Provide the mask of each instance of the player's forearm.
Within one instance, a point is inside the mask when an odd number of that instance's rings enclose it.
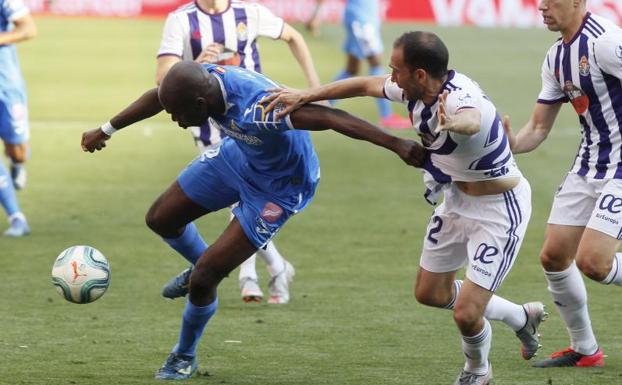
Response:
[[[158,97],[158,88],[154,88],[146,92],[140,97],[122,111],[113,117],[110,121],[111,125],[117,130],[151,117],[157,114],[163,110]]]
[[[449,131],[465,135],[473,135],[480,131],[481,125],[481,115],[478,110],[471,109],[459,113],[453,116],[452,117],[451,122],[447,125],[446,129]]]
[[[324,100],[341,99],[363,96],[367,96],[382,97],[382,87],[380,87],[380,92],[373,92],[372,87],[369,86],[369,83],[376,80],[375,77],[354,77],[347,79],[341,80],[323,85],[323,86],[307,90],[307,94],[305,96],[305,102],[311,102]]]
[[[293,55],[303,71],[309,87],[316,87],[320,86],[319,77],[314,66],[311,54],[304,40],[300,34],[296,33],[288,43],[288,45]]]
[[[35,37],[37,33],[36,25],[30,16],[26,18],[16,22],[15,27],[13,30],[1,33],[0,34],[0,45],[12,44],[31,39]]]
[[[515,154],[530,152],[538,147],[547,137],[550,130],[540,125],[535,124],[533,121],[529,121],[517,134],[515,138],[515,142],[512,151]]]
[[[361,140],[367,141],[390,150],[395,151],[397,145],[396,140],[397,138],[380,128],[366,121],[341,110],[313,104],[308,104],[291,114],[292,123],[296,127],[300,127],[312,131],[333,130],[351,138]]]

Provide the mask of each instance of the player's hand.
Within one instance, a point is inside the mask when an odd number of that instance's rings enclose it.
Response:
[[[81,143],[82,150],[86,152],[87,151],[92,153],[97,150],[98,151],[106,147],[106,141],[111,138],[100,129],[102,128],[97,128],[85,132],[82,134]]]
[[[279,120],[299,108],[307,102],[306,96],[307,96],[305,92],[301,90],[286,88],[276,88],[267,90],[265,91],[272,93],[261,100],[262,105],[268,103],[264,110],[267,113],[279,106],[279,109],[274,117]]]
[[[446,109],[446,100],[448,95],[448,91],[446,89],[440,96],[439,94],[438,101],[439,105],[437,113],[438,120],[438,124],[435,130],[434,129],[434,134],[439,134],[443,131],[451,130],[452,116],[447,114]]]
[[[397,153],[403,161],[409,165],[416,167],[422,167],[426,157],[427,151],[422,145],[415,141],[407,139],[399,138],[398,141]]]
[[[205,47],[199,55],[195,60],[195,62],[203,64],[208,63],[215,63],[218,61],[218,57],[224,50],[224,45],[217,43],[211,43]]]
[[[510,125],[510,119],[508,115],[504,115],[502,119],[502,123],[506,136],[507,136],[509,145],[511,150],[514,151],[514,150],[516,146],[516,136],[513,132]]]

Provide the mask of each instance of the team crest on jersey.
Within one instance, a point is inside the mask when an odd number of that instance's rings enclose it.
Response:
[[[622,59],[622,45],[618,45],[615,50],[615,53],[618,58]]]
[[[587,110],[589,106],[589,100],[588,96],[584,94],[582,90],[573,84],[571,81],[567,80],[564,85],[563,91],[570,101],[575,110],[579,115],[584,114]]]
[[[224,74],[226,72],[225,68],[219,66],[215,68],[214,71],[220,73],[220,74]]]
[[[582,56],[579,61],[579,74],[582,76],[588,76],[590,73],[590,67],[588,59],[586,56]]]
[[[244,22],[240,22],[237,26],[237,36],[238,40],[242,41],[246,41],[248,38],[248,33],[247,26]]]
[[[267,202],[261,212],[260,217],[269,223],[274,223],[279,220],[279,219],[283,214],[283,209],[276,204],[271,202]]]

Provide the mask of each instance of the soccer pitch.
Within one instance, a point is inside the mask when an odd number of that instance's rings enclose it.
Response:
[[[180,170],[197,154],[189,135],[162,115],[114,135],[103,152],[88,155],[79,149],[80,132],[98,126],[154,84],[155,59],[164,20],[118,20],[38,18],[39,37],[18,47],[29,90],[33,156],[29,164],[29,186],[18,196],[32,226],[32,235],[22,239],[0,239],[0,384],[66,385],[153,384],[153,376],[176,341],[184,302],[160,298],[161,285],[186,264],[145,226],[143,217],[151,202],[172,182]],[[463,363],[459,336],[450,312],[418,305],[411,293],[422,241],[432,208],[421,198],[424,189],[419,170],[405,166],[393,153],[329,132],[312,133],[322,168],[322,180],[314,201],[302,214],[292,219],[275,240],[281,252],[297,267],[289,305],[245,304],[240,300],[236,272],[219,286],[220,307],[197,350],[201,373],[189,383],[257,385],[452,384]],[[475,78],[500,110],[510,115],[516,130],[527,120],[540,89],[540,66],[545,52],[558,36],[543,30],[486,30],[471,28],[448,29],[408,24],[385,25],[386,65],[392,40],[406,30],[431,29],[438,33],[450,49],[450,66]],[[541,329],[544,355],[567,346],[569,337],[547,291],[538,256],[553,193],[569,167],[579,141],[578,121],[570,108],[565,106],[549,139],[536,152],[516,157],[533,190],[533,215],[518,260],[498,293],[517,303],[542,300],[551,314]],[[622,351],[618,313],[618,287],[604,287],[587,281],[594,332],[607,355],[605,369],[535,369],[520,358],[518,340],[505,324],[493,323],[492,359],[496,384],[617,384],[622,382]],[[59,251],[79,243],[93,246],[104,252],[112,267],[111,287],[103,298],[90,305],[72,305],[56,294],[50,278],[52,264]],[[320,38],[307,38],[323,83],[329,81],[343,65],[340,26],[324,26]],[[262,40],[261,47],[265,74],[292,87],[305,86],[300,71],[284,43]],[[197,222],[201,233],[211,242],[224,228],[229,213],[211,214]],[[377,109],[370,99],[344,101],[337,106],[375,122]],[[257,263],[264,291],[268,276],[261,262]],[[395,105],[395,110],[403,114],[406,107]],[[413,138],[413,132],[398,132]]]

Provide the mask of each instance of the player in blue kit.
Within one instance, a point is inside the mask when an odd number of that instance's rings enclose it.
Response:
[[[343,22],[346,33],[346,40],[343,45],[343,49],[346,56],[346,64],[344,69],[338,74],[334,80],[346,79],[357,75],[360,71],[361,61],[366,60],[369,65],[369,75],[374,76],[386,74],[382,64],[383,44],[380,30],[381,26],[380,9],[380,0],[346,0]],[[386,128],[405,129],[412,127],[411,121],[392,112],[391,103],[383,98],[376,98],[380,119],[380,124]]]
[[[183,129],[210,120],[228,135],[220,147],[207,151],[192,162],[154,203],[145,217],[148,226],[195,266],[190,276],[189,297],[184,312],[179,340],[163,365],[156,374],[156,379],[188,379],[197,369],[196,348],[206,325],[218,307],[217,286],[223,278],[272,238],[290,217],[304,209],[312,200],[320,175],[319,163],[308,132],[297,129],[314,130],[332,129],[350,137],[365,140],[393,151],[409,164],[420,166],[426,154],[423,148],[415,142],[393,136],[372,125],[345,112],[318,105],[307,105],[281,119],[275,119],[276,112],[266,113],[262,101],[267,94],[266,90],[277,85],[263,75],[237,67],[206,65],[185,61],[172,66],[159,87],[149,91],[101,127],[83,133],[82,146],[85,151],[101,150],[116,130],[152,116],[165,109]],[[239,201],[233,212],[235,217],[212,245],[208,246],[198,233],[192,221],[208,213],[223,209]]]
[[[36,27],[28,9],[21,0],[0,0],[0,136],[5,146],[5,152],[11,163],[11,173],[9,174],[0,161],[0,202],[9,217],[10,227],[4,232],[4,236],[17,237],[27,235],[30,231],[27,221],[18,204],[15,191],[24,187],[26,182],[26,171],[24,167],[28,152],[29,131],[25,84],[21,74],[14,44],[32,38],[36,35]]]

